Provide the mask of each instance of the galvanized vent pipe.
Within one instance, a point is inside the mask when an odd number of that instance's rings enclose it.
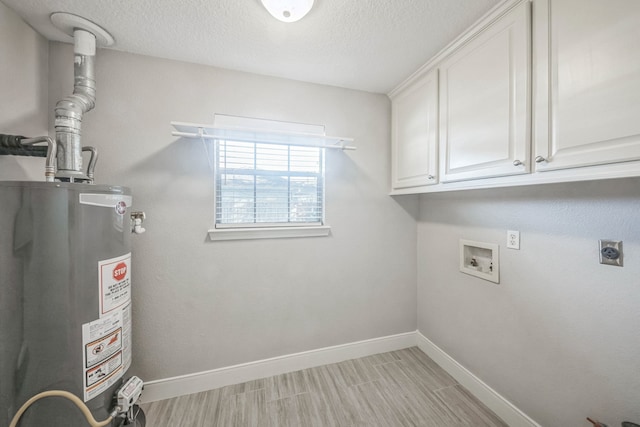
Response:
[[[55,136],[58,150],[56,179],[63,181],[86,181],[91,182],[93,177],[89,177],[83,172],[82,158],[81,127],[83,115],[95,107],[96,95],[95,68],[94,62],[95,58],[97,41],[106,46],[112,45],[114,41],[111,35],[102,28],[90,21],[78,16],[66,13],[53,13],[51,17],[52,23],[68,34],[72,34],[74,39],[74,89],[72,94],[59,101],[55,108]],[[92,174],[96,156],[92,156],[91,174]]]
[[[83,30],[74,30],[74,37],[75,44],[74,53],[74,89],[73,93],[57,103],[55,109],[55,136],[58,148],[57,161],[58,171],[56,178],[72,181],[76,179],[83,180],[87,178],[82,171],[82,159],[81,126],[83,114],[94,108],[95,104],[95,73],[94,69],[95,49],[95,35]]]

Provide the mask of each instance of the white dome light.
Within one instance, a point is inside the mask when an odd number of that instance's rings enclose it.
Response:
[[[314,0],[261,0],[264,6],[272,16],[281,21],[286,22],[294,22],[299,20],[305,16],[311,9],[314,3]]]

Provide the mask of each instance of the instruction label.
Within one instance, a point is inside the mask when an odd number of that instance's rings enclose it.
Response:
[[[123,362],[125,371],[130,367],[132,359],[132,352],[131,313],[131,303],[121,310],[123,329],[123,343],[122,347],[123,351]]]
[[[121,378],[129,367],[131,362],[131,307],[128,305],[87,324],[82,325],[83,355],[84,401],[86,402],[100,394]]]
[[[119,352],[111,358],[86,372],[86,376],[87,392],[90,396],[94,396],[94,389],[98,393],[109,386],[110,378],[122,370],[122,353]],[[102,383],[106,381],[106,384]]]
[[[100,317],[119,309],[129,304],[131,300],[131,253],[122,256],[98,262],[99,273]]]
[[[104,337],[85,345],[85,354],[87,367],[91,367],[105,360],[122,348],[122,328],[118,328],[118,329]]]

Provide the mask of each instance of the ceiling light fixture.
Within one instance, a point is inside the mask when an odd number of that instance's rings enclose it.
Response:
[[[286,22],[294,22],[303,18],[311,9],[314,3],[314,0],[261,0],[263,5],[272,16],[281,21]]]

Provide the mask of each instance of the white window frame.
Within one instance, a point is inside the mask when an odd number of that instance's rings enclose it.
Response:
[[[267,223],[217,224],[218,182],[219,177],[218,164],[218,140],[214,140],[213,154],[214,190],[214,228],[209,230],[209,238],[213,241],[230,240],[288,238],[307,237],[324,237],[329,235],[331,229],[325,222],[325,212],[326,190],[324,168],[324,162],[326,153],[324,148],[319,148],[323,151],[322,155],[322,217],[320,223]],[[304,125],[285,122],[275,122],[267,120],[242,118],[238,117],[216,115],[216,120],[223,126],[244,127],[252,129],[259,127],[273,131],[279,128],[285,132],[295,132],[299,134],[307,133],[311,135],[317,135],[320,130],[324,135],[324,126]],[[273,141],[261,141],[259,139],[251,142],[273,144]],[[236,138],[230,137],[228,141],[232,141]],[[281,144],[293,146],[299,144],[286,144]]]

